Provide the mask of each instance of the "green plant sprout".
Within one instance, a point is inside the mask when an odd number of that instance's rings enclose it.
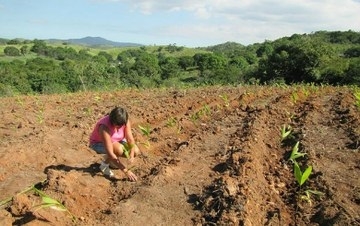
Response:
[[[129,144],[125,142],[126,143],[122,143],[122,144],[124,148],[123,152],[126,158],[129,159],[130,157],[130,153],[132,146],[131,148],[131,144],[130,146]]]
[[[292,131],[292,129],[290,125],[286,126],[287,125],[283,125],[283,127],[281,129],[281,141],[283,141],[287,139],[291,133]]]
[[[300,186],[300,187],[306,182],[312,171],[312,166],[308,166],[303,173],[301,170],[299,165],[295,160],[294,162],[294,174],[297,181]]]
[[[97,103],[98,102],[101,100],[101,97],[97,95],[94,97],[94,99]]]
[[[44,115],[43,110],[39,110],[37,115],[36,116],[40,125],[41,124],[44,122]]]
[[[38,209],[46,208],[48,207],[58,211],[62,211],[67,212],[72,218],[74,222],[76,219],[76,218],[63,204],[56,200],[50,197],[46,194],[33,186],[33,188],[34,192],[38,194],[42,199],[42,203],[34,207],[38,207],[35,211],[40,210]]]
[[[196,124],[196,122],[199,118],[199,116],[198,112],[191,114],[190,118],[193,123]]]
[[[177,133],[180,133],[181,131],[181,127],[177,119],[173,117],[169,117],[171,118],[168,118],[165,126],[168,127],[172,127],[177,126]]]
[[[34,193],[39,195],[42,199],[42,203],[32,207],[38,207],[34,210],[36,211],[42,208],[47,208],[47,207],[51,208],[55,210],[67,212],[72,218],[72,219],[75,223],[76,219],[76,218],[63,204],[56,200],[52,198],[40,190],[35,187],[35,185],[33,185],[29,187],[18,193],[19,194],[27,193],[28,192],[33,191]],[[0,206],[2,206],[12,201],[14,197],[10,197],[0,202]],[[45,180],[41,182],[42,184]]]
[[[148,137],[150,136],[151,130],[150,125],[143,126],[139,125],[138,125],[139,128],[143,134],[144,135]]]
[[[325,194],[319,191],[313,190],[307,190],[303,192],[305,193],[305,195],[301,195],[300,198],[301,200],[305,200],[306,201],[311,205],[312,205],[311,196],[312,195],[314,195],[321,196]]]
[[[307,97],[310,95],[310,91],[304,86],[302,86],[302,90],[306,98]]]
[[[194,113],[190,116],[191,121],[195,124],[197,123],[194,123],[202,117],[202,116],[206,115],[210,115],[211,113],[210,107],[208,105],[204,105],[200,110]]]
[[[294,93],[291,94],[291,99],[294,104],[298,101],[298,94],[294,92]]]
[[[147,140],[143,142],[140,142],[140,144],[144,145],[147,149],[151,147],[149,146],[151,146],[149,141]]]
[[[177,123],[177,122],[176,118],[172,117],[171,117],[167,119],[166,126],[168,127],[172,127],[176,125]]]
[[[13,197],[10,197],[6,198],[7,199],[1,201],[0,203],[0,207],[12,201]],[[33,190],[34,186],[34,185],[31,186],[25,189],[24,190],[19,192],[18,194],[22,194],[30,191]]]
[[[360,90],[356,90],[354,93],[355,98],[356,100],[355,101],[355,105],[358,106],[356,107],[360,109]]]
[[[17,96],[16,98],[16,102],[22,107],[24,106],[24,102],[20,99],[21,98]]]
[[[298,152],[299,148],[298,149],[299,145],[299,140],[294,146],[292,150],[291,154],[289,158],[289,160],[295,163],[296,163],[295,160],[296,159],[300,157],[303,157],[307,154],[305,153]]]
[[[224,102],[226,107],[230,106],[229,105],[229,99],[227,95],[225,94],[223,95],[219,95],[219,96]]]
[[[204,105],[203,107],[199,112],[200,116],[205,115],[210,115],[211,113],[210,107],[208,105]]]

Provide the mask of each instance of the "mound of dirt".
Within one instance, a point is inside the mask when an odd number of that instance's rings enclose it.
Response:
[[[324,87],[304,86],[282,87],[241,86],[237,87],[212,87],[181,90],[124,90],[117,92],[82,93],[44,96],[21,96],[1,99],[0,194],[0,225],[322,225],[360,225],[360,116],[353,89],[342,87]],[[88,139],[95,122],[117,105],[123,106],[129,111],[135,137],[142,152],[132,165],[125,159],[121,160],[131,167],[140,180],[136,182],[129,182],[121,171],[114,170],[116,177],[112,179],[104,177],[98,168],[102,157],[88,148]],[[295,160],[299,168],[289,159],[297,141],[299,154],[305,153]],[[152,132],[146,136],[138,126],[149,126]],[[288,136],[281,138],[281,128],[289,132]],[[310,166],[312,170],[309,175],[305,172]]]

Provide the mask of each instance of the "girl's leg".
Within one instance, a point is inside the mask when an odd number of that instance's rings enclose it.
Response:
[[[121,144],[117,142],[114,142],[113,145],[113,150],[114,154],[118,157],[121,157],[123,154],[123,148]],[[111,161],[110,160],[108,157],[107,161],[110,164],[111,168],[117,169],[119,167],[116,164]],[[107,157],[109,156],[105,156]]]
[[[121,157],[124,153],[123,149],[123,145],[118,142],[114,142],[113,145],[113,149],[114,153],[117,157]]]

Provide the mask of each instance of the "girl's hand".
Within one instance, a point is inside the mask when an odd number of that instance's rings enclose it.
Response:
[[[132,171],[125,169],[124,168],[124,172],[130,180],[131,181],[137,181],[137,177]]]
[[[128,160],[130,162],[128,163],[133,163],[135,158],[130,156]]]

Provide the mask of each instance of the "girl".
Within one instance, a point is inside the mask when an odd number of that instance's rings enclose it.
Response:
[[[115,107],[110,113],[99,120],[96,124],[91,134],[90,139],[90,147],[99,154],[106,154],[105,161],[102,161],[100,168],[104,175],[111,177],[114,177],[114,173],[110,169],[110,164],[114,165],[124,172],[128,178],[132,181],[137,181],[137,176],[123,165],[118,157],[124,156],[128,157],[130,162],[133,162],[135,155],[139,154],[140,151],[136,144],[132,133],[130,120],[128,119],[128,115],[127,111],[123,108],[119,107]],[[125,153],[125,147],[129,147],[129,153]]]

